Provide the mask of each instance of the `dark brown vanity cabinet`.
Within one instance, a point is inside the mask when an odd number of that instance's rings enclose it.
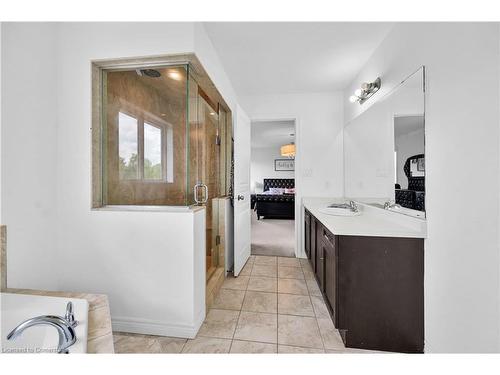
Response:
[[[356,236],[335,235],[308,211],[309,217],[309,247],[310,260],[318,283],[327,303],[334,323],[347,347],[376,350],[416,353],[423,352],[424,340],[424,260],[423,239],[410,238]]]

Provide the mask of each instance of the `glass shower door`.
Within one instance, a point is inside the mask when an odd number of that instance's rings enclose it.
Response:
[[[217,107],[204,93],[201,89],[198,89],[198,160],[197,164],[198,170],[198,179],[195,190],[195,200],[206,207],[206,261],[207,281],[219,265],[217,248],[218,244],[218,203],[215,198],[219,197],[219,173],[220,151],[219,124],[219,118]]]

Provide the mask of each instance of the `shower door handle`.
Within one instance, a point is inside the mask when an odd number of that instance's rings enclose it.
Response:
[[[203,202],[199,200],[198,199],[198,188],[203,184],[198,183],[194,185],[193,190],[194,200],[196,204],[200,204]]]
[[[201,184],[201,187],[203,187],[205,191],[205,196],[201,203],[206,203],[208,200],[208,195],[209,193],[208,188],[206,184]]]
[[[206,203],[208,200],[208,189],[207,185],[201,183],[197,183],[196,185],[195,183],[193,190],[195,203],[200,204]],[[198,188],[200,188],[200,187],[204,188],[205,192],[205,196],[202,200],[198,200]]]

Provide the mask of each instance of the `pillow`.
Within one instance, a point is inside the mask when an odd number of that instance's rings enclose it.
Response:
[[[275,195],[281,195],[283,194],[285,189],[283,188],[269,188],[270,194]]]
[[[284,193],[285,194],[295,194],[295,188],[285,188]]]

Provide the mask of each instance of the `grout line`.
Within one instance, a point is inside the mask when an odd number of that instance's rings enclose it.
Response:
[[[318,327],[318,330],[320,334],[321,341],[323,346],[322,348],[313,347],[301,345],[281,344],[277,343],[280,345],[284,345],[287,346],[304,348],[313,349],[321,349],[326,350],[324,346],[324,342],[320,331],[319,331],[319,326],[315,317],[311,317],[309,316],[305,318],[312,318],[315,320]],[[284,314],[277,314],[279,315],[286,316],[297,317],[296,315]],[[300,316],[303,317],[305,316]]]
[[[181,350],[180,350],[179,354],[183,354],[184,349],[189,339],[186,339],[186,340],[182,346]]]
[[[278,293],[276,293],[276,331],[276,353],[278,353],[279,337],[279,321],[278,317],[279,311],[279,304]]]
[[[231,353],[232,346],[234,341],[234,337],[239,324],[240,319],[243,306],[244,301],[246,296],[246,290],[245,289],[243,301],[241,305],[241,307],[238,313],[238,317],[237,318],[236,323],[231,340],[231,341],[228,353]],[[247,287],[248,289],[248,284]]]
[[[246,338],[239,338],[234,340],[247,342],[260,343],[265,344],[278,345],[277,343],[271,342],[261,341],[245,339]],[[259,353],[252,353],[255,354],[261,354]]]
[[[324,341],[323,336],[321,332],[321,330],[317,319],[316,312],[313,305],[311,295],[309,295],[309,297],[311,304],[313,308],[313,311],[315,315],[315,320],[318,330],[321,341],[323,345],[323,350],[326,350]]]
[[[304,349],[321,350],[322,350],[326,353],[321,353],[322,354],[327,354],[326,351],[328,349],[321,348],[304,346],[298,345],[282,344],[278,344],[278,345],[290,347],[295,348],[293,347]],[[292,354],[290,353],[280,353],[283,354]],[[313,353],[303,353],[306,354],[315,354]],[[297,353],[295,354],[299,354],[301,353]],[[320,353],[316,353],[319,354],[321,354]],[[330,350],[329,348],[328,350]]]
[[[323,345],[323,349],[326,353],[326,350],[323,336],[319,325],[317,316],[316,312],[315,307],[312,301],[312,297],[311,292],[308,285],[306,280],[306,284],[309,294],[309,299],[312,306],[315,317],[316,326],[317,326],[320,338]],[[316,280],[314,279],[313,279],[318,287],[319,289],[319,286]],[[305,276],[304,271],[302,266],[301,268],[302,272],[304,274],[304,278]]]
[[[237,329],[241,314],[241,309],[238,313],[238,316],[236,320],[236,324],[233,332],[229,349],[228,353],[231,353],[232,346],[234,341],[234,337]]]

